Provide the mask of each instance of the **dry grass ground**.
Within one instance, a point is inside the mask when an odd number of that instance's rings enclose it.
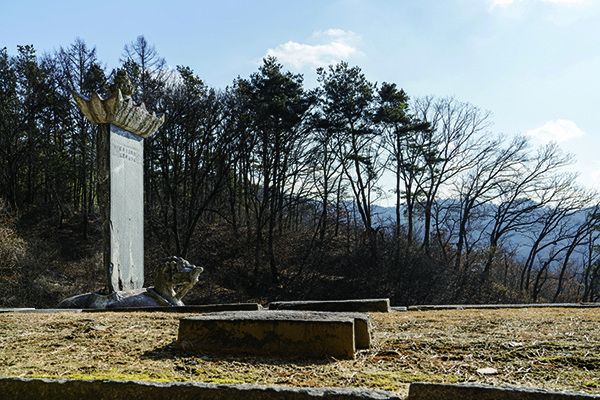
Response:
[[[559,390],[572,390],[600,394],[600,308],[530,308],[524,309],[413,311],[372,314],[374,343],[372,349],[358,352],[355,360],[276,359],[242,356],[231,357],[182,353],[175,346],[179,319],[187,315],[170,313],[88,313],[0,314],[0,376],[47,377],[85,379],[104,378],[119,379],[193,381],[228,383],[247,383],[267,385],[358,387],[390,390],[406,397],[409,383],[417,381],[457,383],[466,382],[496,385],[507,384]]]

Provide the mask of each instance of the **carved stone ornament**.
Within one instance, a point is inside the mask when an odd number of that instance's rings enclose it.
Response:
[[[165,116],[162,114],[157,116],[154,112],[150,114],[143,103],[138,106],[134,104],[131,98],[124,98],[123,95],[129,96],[133,93],[133,89],[129,82],[129,79],[124,71],[119,71],[111,88],[112,92],[109,98],[103,100],[97,93],[93,93],[91,99],[84,96],[74,91],[71,92],[76,103],[88,120],[93,123],[98,124],[112,124],[144,138],[151,136],[165,122]]]
[[[151,115],[146,109],[144,103],[142,103],[138,106],[136,106],[131,98],[120,101],[111,123],[117,126],[135,134],[143,138],[146,138],[154,134],[159,127],[164,123],[165,119],[164,113],[159,116],[158,117],[154,111]]]
[[[179,306],[183,306],[182,297],[199,281],[199,275],[203,272],[203,268],[192,265],[187,261],[179,257],[169,257],[162,262],[157,269],[154,276],[154,288],[149,288],[148,291],[152,291],[167,301],[169,305]]]

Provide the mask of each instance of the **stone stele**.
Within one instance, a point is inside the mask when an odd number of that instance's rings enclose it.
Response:
[[[74,100],[88,120],[98,125],[97,138],[98,182],[98,198],[102,219],[103,245],[103,263],[106,275],[107,285],[103,292],[105,294],[142,288],[144,280],[143,197],[143,138],[149,138],[164,122],[164,115],[158,116],[154,113],[150,114],[143,104],[136,106],[129,96],[133,93],[133,89],[125,72],[119,71],[111,88],[112,93],[107,99],[103,99],[95,92],[90,99],[72,91]]]

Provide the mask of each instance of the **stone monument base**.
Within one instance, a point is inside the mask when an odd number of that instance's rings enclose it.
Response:
[[[152,288],[137,289],[124,291],[119,291],[106,295],[94,292],[77,295],[66,299],[61,302],[55,307],[59,309],[103,309],[126,308],[153,307],[165,307],[174,306],[155,292]]]

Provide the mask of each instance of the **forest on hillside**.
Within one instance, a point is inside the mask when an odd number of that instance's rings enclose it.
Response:
[[[573,159],[554,143],[535,148],[525,136],[508,137],[491,131],[492,114],[455,98],[429,96],[412,98],[395,83],[371,83],[359,67],[344,62],[317,69],[318,87],[305,89],[302,75],[290,73],[274,58],[265,58],[257,71],[246,78],[238,77],[227,88],[210,88],[188,65],[170,68],[154,46],[141,36],[124,46],[119,68],[127,72],[135,88],[133,101],[166,116],[166,123],[144,143],[144,195],[146,266],[148,275],[164,255],[178,255],[206,269],[192,302],[309,299],[388,297],[394,305],[446,303],[590,302],[600,300],[600,218],[598,193],[576,184],[574,174],[566,171]],[[99,251],[95,127],[72,102],[71,90],[88,97],[95,92],[106,98],[117,69],[108,70],[96,56],[96,50],[78,38],[70,45],[40,56],[31,45],[19,46],[15,55],[3,47],[0,56],[0,306],[39,304],[69,294],[52,287],[65,285],[73,268],[101,278]],[[53,241],[72,228],[71,247],[86,249],[86,254],[60,258]],[[384,197],[396,203],[395,217],[383,220],[377,216],[377,206]],[[32,285],[47,275],[55,276],[55,284]],[[62,281],[57,278],[55,268],[65,268]]]

